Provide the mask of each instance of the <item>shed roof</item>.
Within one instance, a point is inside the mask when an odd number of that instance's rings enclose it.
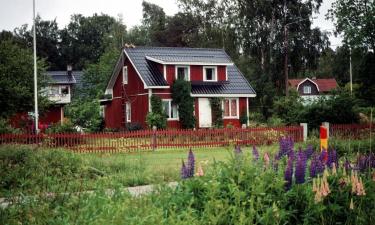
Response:
[[[53,84],[74,84],[78,83],[76,78],[79,77],[79,78],[82,76],[83,72],[81,71],[72,71],[72,75],[70,76],[69,76],[67,71],[46,71],[46,75],[51,78],[50,82],[48,83]]]
[[[303,83],[309,80],[316,84],[318,87],[319,92],[328,92],[338,87],[336,80],[334,78],[322,79],[312,79],[305,78],[301,79],[290,79],[288,80],[291,87],[297,88],[299,84]]]

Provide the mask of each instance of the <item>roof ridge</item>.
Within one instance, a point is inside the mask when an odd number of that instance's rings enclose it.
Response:
[[[129,49],[146,48],[144,49],[148,48],[152,48],[157,49],[157,48],[162,49],[184,49],[201,50],[207,50],[220,51],[224,51],[225,53],[225,50],[221,48],[211,48],[195,47],[173,47],[157,46],[137,46],[133,48],[129,47],[126,48],[126,47],[123,49]]]

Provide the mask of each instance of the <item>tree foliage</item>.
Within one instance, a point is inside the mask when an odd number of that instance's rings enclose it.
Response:
[[[189,81],[185,81],[184,79],[178,79],[173,83],[172,88],[172,95],[173,103],[177,105],[178,106],[179,118],[182,127],[190,129],[195,127],[194,106],[194,99],[190,96],[191,92],[191,85]]]
[[[32,111],[34,103],[34,94],[33,55],[31,51],[20,47],[12,41],[6,40],[0,42],[0,104],[1,106],[0,117],[8,117],[18,112]],[[45,66],[44,62],[42,60],[38,60],[38,88],[39,92],[38,95],[40,111],[43,112],[43,110],[48,104],[47,100],[41,93],[41,91],[46,84],[46,77],[44,76]]]
[[[335,21],[336,31],[344,34],[344,41],[349,45],[353,47],[365,47],[374,50],[375,48],[375,24],[374,20],[375,16],[375,0],[337,0],[332,4],[332,8],[329,13],[329,17]]]

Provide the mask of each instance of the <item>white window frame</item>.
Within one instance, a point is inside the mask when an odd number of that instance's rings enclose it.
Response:
[[[217,82],[218,80],[218,70],[217,66],[203,66],[203,81],[212,82]],[[212,80],[207,80],[206,73],[206,69],[214,69],[215,73],[214,71],[214,79]]]
[[[175,77],[176,81],[178,78],[178,68],[187,68],[187,79],[184,80],[189,81],[190,81],[190,66],[188,65],[183,65],[181,66],[175,66]]]
[[[169,111],[167,116],[167,120],[170,121],[179,121],[179,117],[178,108],[176,105],[177,115],[177,117],[175,118],[171,118],[172,114],[172,99],[162,99],[163,105],[163,112],[164,110],[164,102],[168,102],[169,107]]]
[[[125,111],[126,109],[125,114],[125,119],[127,123],[131,122],[131,104],[130,102],[126,102]]]
[[[125,84],[128,84],[128,66],[123,66],[122,71],[122,80],[123,82],[121,83]]]
[[[223,98],[222,105],[223,115],[223,119],[239,119],[239,98],[225,98],[224,100]],[[236,100],[236,106],[237,114],[236,116],[232,116],[231,108],[231,104],[232,100]],[[229,116],[225,116],[225,111],[224,113],[225,108],[224,103],[225,105],[225,100],[229,100]]]
[[[311,86],[309,85],[305,86],[303,86],[303,93],[306,94],[311,94]]]

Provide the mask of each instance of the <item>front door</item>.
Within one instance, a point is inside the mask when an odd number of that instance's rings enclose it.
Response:
[[[199,127],[203,128],[207,128],[212,126],[212,118],[211,107],[210,102],[208,98],[200,98],[198,99],[199,107]]]

